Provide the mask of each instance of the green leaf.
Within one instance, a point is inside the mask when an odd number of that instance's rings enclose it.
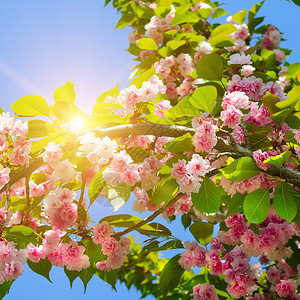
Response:
[[[129,14],[125,12],[119,20],[115,28],[116,29],[123,29],[127,26],[133,23],[137,18],[138,17],[134,14]]]
[[[290,266],[296,270],[297,270],[297,267],[300,263],[300,248],[299,250],[297,243],[296,245],[296,240],[299,244],[299,238],[295,237],[294,238],[289,240],[285,247],[289,248],[292,250],[292,254],[291,257],[287,258],[285,258],[286,263]]]
[[[209,43],[214,47],[220,47],[218,48],[225,47],[230,47],[235,45],[233,39],[231,37],[227,36],[217,35],[219,36],[215,36],[211,38],[210,37]]]
[[[149,243],[145,246],[143,247],[141,252],[144,253],[157,252],[165,250],[177,249],[181,249],[184,248],[184,247],[181,241],[175,238],[171,238],[173,239],[167,241],[165,244],[161,245],[159,244],[162,243],[156,240],[155,240]],[[165,242],[165,241],[166,240],[162,241]]]
[[[254,28],[260,24],[264,21],[264,17],[259,17],[251,19],[251,21],[249,21],[248,26],[248,27],[250,34],[252,34],[254,30]]]
[[[120,214],[118,215],[114,215],[105,217],[100,220],[99,223],[106,221],[113,227],[124,227],[126,228],[131,227],[144,220],[141,218],[133,215],[125,214]],[[140,227],[141,228],[147,230],[153,230],[153,227],[149,226],[150,225],[146,224]]]
[[[300,0],[292,0],[296,5],[300,6]]]
[[[166,57],[171,55],[173,51],[174,51],[183,45],[187,43],[186,42],[185,40],[179,40],[181,41],[176,40],[172,40],[167,42],[166,47],[161,48],[158,52],[161,56]]]
[[[294,187],[287,183],[280,183],[282,184],[277,185],[275,189],[273,200],[273,205],[275,210],[278,214],[280,216],[286,220],[286,221],[290,222],[293,220],[297,213],[297,208],[296,201],[300,201],[300,196],[299,192],[296,191]]]
[[[90,260],[91,264],[92,267],[96,267],[96,264],[97,262],[105,260],[106,256],[102,253],[102,248],[101,244],[96,244],[91,240],[89,239],[84,242],[84,245],[86,249],[86,255],[88,255]]]
[[[237,29],[233,24],[223,24],[225,25],[220,25],[215,28],[211,33],[211,37],[214,37],[219,35],[226,36],[232,33],[238,30]]]
[[[261,7],[265,1],[262,1],[262,2],[255,4],[249,11],[248,18],[249,22],[253,19]]]
[[[196,108],[190,103],[189,102],[190,95],[184,98],[178,103],[170,109],[164,112],[167,117],[173,120],[183,117],[194,117],[195,115],[199,115],[199,109]]]
[[[204,213],[215,213],[218,211],[221,204],[221,197],[218,189],[214,183],[207,177],[204,177],[204,179],[198,192],[199,193],[192,193],[192,201],[195,207],[199,212]]]
[[[144,72],[135,79],[132,81],[130,85],[135,85],[138,89],[142,87],[143,82],[147,81],[148,80],[155,74],[156,74],[155,70],[153,66],[150,67],[152,68],[150,68]]]
[[[26,137],[29,139],[30,138],[38,138],[42,137],[47,136],[51,133],[56,133],[57,131],[56,126],[55,128],[52,124],[42,120],[29,120],[28,123],[28,133]]]
[[[4,283],[0,284],[0,299],[2,299],[6,296],[5,295],[9,294],[9,291],[13,282],[15,281],[13,280],[9,280],[11,281],[4,281]]]
[[[217,80],[221,81],[222,80],[223,70],[223,63],[222,59],[218,54],[214,53],[210,54],[209,54],[201,56],[196,66],[197,75],[201,78],[209,80]]]
[[[230,165],[222,169],[221,170],[222,173],[228,180],[233,181],[239,181],[251,178],[258,174],[261,170],[256,166],[256,164],[252,158],[248,157],[243,157],[233,161]]]
[[[210,223],[200,221],[192,224],[189,228],[190,231],[198,242],[202,245],[207,246],[210,242],[212,238],[214,229],[214,225]]]
[[[232,18],[235,22],[239,24],[243,24],[247,14],[247,9],[243,9],[245,10],[242,10],[236,13],[232,16]]]
[[[51,107],[52,111],[51,113],[59,119],[64,122],[71,122],[77,120],[84,120],[88,119],[88,115],[86,114],[79,108],[70,102],[66,101],[58,101],[52,106]]]
[[[185,229],[190,226],[192,220],[191,219],[189,215],[187,214],[183,214],[181,217],[181,221],[183,226]]]
[[[281,101],[277,95],[274,95],[269,92],[268,92],[263,96],[262,101],[264,105],[268,110],[270,114],[273,114],[277,112],[277,110],[275,104]]]
[[[270,205],[270,195],[268,191],[269,190],[259,189],[246,195],[243,205],[245,217],[246,217],[249,223],[259,223],[263,222],[266,218],[269,211]]]
[[[32,229],[23,225],[16,225],[16,226],[4,228],[3,231],[3,233],[6,239],[17,244],[25,243],[26,244],[31,243],[35,244],[36,242],[36,235]]]
[[[54,101],[56,102],[61,101],[65,101],[69,103],[74,104],[76,96],[76,94],[74,88],[74,84],[69,81],[65,84],[65,85],[59,88],[54,91]]]
[[[200,19],[200,17],[194,12],[188,12],[188,11],[182,14],[176,14],[172,22],[173,25],[187,23],[197,23]]]
[[[214,19],[225,15],[229,13],[223,9],[224,8],[219,7],[215,9],[213,14],[212,17]]]
[[[144,148],[139,146],[134,146],[136,147],[133,147],[128,150],[127,149],[127,154],[130,155],[134,163],[139,163],[143,162],[145,158],[149,157],[150,153]]]
[[[178,190],[178,184],[175,179],[170,176],[168,177],[160,180],[156,187],[154,189],[152,197],[152,204],[156,204],[159,206],[163,201],[166,205],[173,198]]]
[[[289,65],[286,75],[290,76],[291,77],[296,77],[299,73],[300,75],[300,63],[298,62],[294,63],[290,65]]]
[[[86,291],[87,285],[94,275],[95,273],[95,269],[91,266],[79,272],[79,276],[82,281],[84,285],[84,294]]]
[[[259,40],[255,45],[256,46],[251,47],[247,50],[245,51],[245,55],[248,55],[254,53],[259,47],[263,41],[263,39]]]
[[[229,205],[228,210],[226,214],[226,217],[228,217],[237,213],[242,213],[243,211],[243,204],[245,196],[245,194],[242,194],[236,193],[232,198],[229,203]]]
[[[206,19],[211,15],[212,11],[210,8],[200,8],[202,9],[198,9],[198,13],[205,19]]]
[[[34,95],[32,96],[26,96],[21,98],[11,105],[11,109],[18,114],[22,116],[49,116],[49,109],[48,105],[46,101],[43,97]]]
[[[70,271],[65,268],[67,267],[64,267],[64,271],[69,280],[71,289],[72,288],[73,283],[76,278],[79,277],[80,273],[77,271]]]
[[[89,206],[91,206],[105,186],[106,185],[103,179],[103,172],[105,168],[104,166],[95,176],[94,176],[88,188],[88,192],[90,204]]]
[[[285,109],[283,110],[273,114],[270,116],[273,121],[280,125],[284,122],[285,122],[286,118],[291,114],[291,110],[289,109]]]
[[[170,12],[171,8],[172,1],[170,0],[160,0],[158,1],[157,2],[157,7],[154,11],[157,16],[161,18],[165,17],[167,13],[168,14]]]
[[[106,194],[107,198],[110,202],[114,208],[114,211],[116,211],[127,202],[130,196],[131,190],[131,188],[126,184],[120,184],[116,186],[106,186],[105,189]]]
[[[190,96],[189,101],[194,107],[199,109],[210,113],[211,114],[215,106],[215,102],[217,97],[217,89],[213,86],[203,86],[201,87],[200,87]]]
[[[152,38],[149,38],[145,37],[147,38],[142,38],[138,40],[137,39],[137,43],[136,41],[138,47],[143,50],[154,50],[154,51],[158,50],[158,47],[156,43]]]
[[[300,86],[294,86],[291,90],[287,95],[289,98],[283,101],[276,103],[276,108],[278,108],[278,110],[293,109],[295,106],[295,109],[299,111],[298,106],[299,106],[300,92]]]
[[[27,263],[31,270],[47,279],[52,283],[51,279],[50,278],[50,273],[52,266],[52,265],[48,259],[48,258],[44,259],[39,259],[41,260],[37,263],[35,263],[29,260],[27,260]]]
[[[172,234],[170,230],[164,226],[162,224],[153,222],[148,224],[151,228],[150,230],[148,229],[144,229],[144,227],[143,226],[137,229],[137,231],[144,235],[153,236],[171,236]]]
[[[119,89],[118,91],[119,83],[117,86],[110,90],[102,93],[97,99],[97,103],[102,103],[107,97],[108,96],[118,96],[119,94]]]
[[[286,119],[285,122],[287,123],[289,127],[293,129],[297,129],[297,131],[300,127],[300,121],[299,116],[300,118],[300,114],[299,112],[293,115],[289,115]]]
[[[189,133],[187,133],[168,142],[165,146],[166,149],[170,152],[175,154],[176,153],[185,152],[189,152],[193,151],[193,146],[191,138],[192,138],[191,134]]]
[[[269,159],[264,160],[264,163],[271,163],[276,165],[280,167],[288,158],[291,154],[291,151],[287,151],[285,152],[284,152],[278,155],[267,158]]]
[[[161,274],[160,280],[159,283],[159,289],[162,290],[162,294],[165,296],[168,292],[169,291],[173,291],[179,283],[182,275],[185,271],[178,263],[179,257],[180,259],[180,254],[177,255],[171,259],[169,261],[165,266]]]

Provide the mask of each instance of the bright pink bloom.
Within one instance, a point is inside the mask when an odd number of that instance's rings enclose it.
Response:
[[[107,240],[110,238],[110,237],[114,232],[113,228],[111,227],[107,221],[103,221],[105,222],[100,223],[94,227],[93,232],[93,242],[96,244],[102,244]]]
[[[292,280],[294,279],[291,279],[287,280],[280,280],[275,286],[275,290],[281,298],[282,297],[288,297],[288,298],[293,296],[294,295],[297,288],[297,284]]]
[[[208,122],[204,122],[196,128],[196,131],[192,139],[193,144],[196,152],[205,152],[210,153],[215,145],[217,144],[216,130],[216,126],[215,126]]]
[[[238,109],[237,109],[232,105],[228,105],[226,110],[221,112],[221,120],[224,122],[223,125],[228,127],[234,129],[241,123],[241,119],[243,116],[242,112]]]
[[[219,298],[216,293],[214,289],[214,286],[209,284],[199,284],[193,287],[193,294],[194,300],[218,300]]]
[[[61,244],[61,249],[62,257],[64,264],[68,270],[73,271],[80,271],[89,267],[90,265],[89,258],[87,255],[83,254],[85,250],[85,246],[78,245],[78,243],[74,241],[72,241],[68,243],[69,244],[65,243]]]

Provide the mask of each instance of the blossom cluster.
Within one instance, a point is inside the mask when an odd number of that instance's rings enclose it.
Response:
[[[75,241],[70,241],[69,243],[65,243],[61,242],[61,238],[67,233],[58,229],[53,230],[49,230],[44,233],[45,237],[43,241],[43,244],[37,247],[31,243],[28,244],[26,249],[28,255],[28,259],[36,263],[37,263],[42,259],[48,258],[52,265],[60,267],[66,266],[67,269],[71,271],[80,271],[89,267],[90,266],[89,257],[83,253],[86,251],[84,246],[80,245]]]
[[[128,238],[122,237],[118,240],[111,236],[115,232],[110,226],[108,222],[104,221],[104,222],[100,223],[94,227],[93,232],[93,242],[96,244],[101,244],[102,248],[101,249],[102,253],[107,256],[106,260],[97,262],[96,267],[102,271],[108,271],[120,268],[123,263],[125,262],[126,256],[130,251],[130,241]]]
[[[11,170],[7,167],[16,166],[23,166],[28,164],[30,156],[29,156],[31,149],[31,141],[27,140],[26,136],[28,132],[28,126],[27,122],[21,122],[21,120],[15,120],[11,117],[9,113],[2,113],[0,116],[0,188],[2,188],[5,184],[9,182],[10,178],[9,175]]]
[[[269,215],[265,221],[258,225],[259,229],[259,233],[255,233],[248,225],[243,215],[238,213],[227,218],[225,221],[226,226],[231,229],[227,231],[219,231],[218,236],[212,239],[210,250],[204,249],[195,242],[185,242],[185,249],[178,262],[185,270],[191,270],[192,267],[199,267],[208,266],[210,274],[217,275],[225,275],[224,280],[228,283],[227,292],[236,298],[244,297],[248,295],[252,295],[258,288],[256,281],[262,276],[262,269],[261,264],[268,264],[275,261],[276,265],[270,267],[267,272],[267,278],[271,285],[270,290],[277,293],[279,297],[289,297],[296,300],[299,295],[295,295],[297,285],[293,279],[297,275],[297,271],[288,265],[284,259],[291,256],[293,251],[286,245],[291,238],[295,234],[299,236],[299,230],[295,223],[289,224],[281,218],[271,209]],[[250,258],[260,256],[260,264],[257,262],[250,264]],[[197,292],[198,286],[194,286],[194,299],[200,299]],[[231,250],[226,250],[225,245],[230,245],[235,247]]]
[[[16,279],[24,272],[24,266],[22,266],[26,263],[27,257],[27,253],[25,249],[20,249],[18,250],[13,242],[10,242],[0,241],[0,284],[4,284],[4,281],[8,281]]]
[[[176,180],[179,185],[179,190],[183,193],[189,194],[192,193],[197,193],[201,185],[200,182],[204,179],[202,179],[209,170],[210,166],[209,162],[201,157],[199,154],[193,154],[192,158],[187,164],[185,159],[180,160],[180,158],[177,163],[174,163],[171,172],[172,177],[176,179]]]

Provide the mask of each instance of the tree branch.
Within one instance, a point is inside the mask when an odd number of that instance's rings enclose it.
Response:
[[[163,136],[170,137],[178,137],[187,133],[194,134],[195,130],[192,128],[176,125],[156,124],[148,122],[150,123],[119,125],[107,128],[96,128],[90,132],[94,132],[97,137],[103,137],[107,136],[113,139],[123,137],[143,135],[153,135],[159,137]],[[13,185],[14,183],[32,173],[44,164],[42,156],[41,154],[40,156],[31,161],[28,167],[20,167],[19,169],[11,171],[10,176],[10,182],[0,189],[0,194],[4,192],[7,188],[9,186]],[[218,137],[218,141],[215,149],[221,152],[231,152],[234,158],[244,157],[245,156],[253,158],[253,152],[249,149],[236,144],[234,145],[220,137]],[[272,176],[281,176],[288,181],[300,185],[300,172],[284,166],[279,167],[275,165],[271,165],[269,169],[264,172]]]
[[[162,207],[146,218],[142,221],[124,230],[113,234],[112,237],[120,237],[126,234],[139,228],[144,225],[153,220],[159,215],[162,213],[168,208],[175,204],[184,194],[180,193],[173,197],[172,199],[168,204]]]

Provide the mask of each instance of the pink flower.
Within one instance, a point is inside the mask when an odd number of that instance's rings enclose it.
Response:
[[[192,139],[193,144],[196,152],[205,152],[210,153],[215,145],[217,144],[216,130],[216,126],[215,126],[208,122],[204,122],[196,128],[196,131]]]
[[[205,175],[209,170],[210,166],[209,161],[208,161],[204,159],[198,154],[193,154],[191,161],[189,161],[186,167],[187,172],[192,175],[198,178],[205,176]]]
[[[77,242],[73,241],[72,241],[68,243],[69,244],[65,243],[61,244],[61,249],[62,257],[64,264],[68,270],[73,271],[80,271],[89,267],[90,265],[89,258],[87,255],[83,254],[85,250],[85,246],[79,246]]]
[[[297,143],[300,144],[300,130],[293,129],[292,132],[294,133],[294,137]]]
[[[198,63],[199,60],[201,56],[208,54],[210,54],[212,52],[213,48],[210,44],[210,43],[203,41],[204,42],[200,42],[198,46],[195,49],[194,60],[195,64]]]
[[[235,108],[240,109],[248,109],[250,108],[249,104],[250,104],[249,98],[244,92],[234,91],[236,92],[227,93],[224,95],[222,103],[222,108],[225,110],[227,110],[229,106],[229,105],[233,105]]]
[[[168,109],[172,108],[172,107],[169,100],[164,100],[164,99],[162,100],[158,103],[155,104],[154,113],[156,115],[160,116],[162,118],[167,118],[164,113],[164,111],[168,110]]]
[[[175,179],[180,178],[187,175],[186,162],[184,159],[179,159],[177,163],[173,163],[173,169],[172,167],[171,173],[172,177],[177,178]]]
[[[241,119],[243,116],[242,112],[238,109],[237,109],[232,105],[228,105],[226,110],[221,112],[221,120],[224,122],[223,125],[228,127],[234,129],[241,123]]]
[[[74,169],[74,165],[70,162],[67,160],[66,160],[59,162],[54,168],[53,176],[54,175],[58,179],[62,181],[71,181],[75,179],[76,173]]]
[[[166,94],[169,100],[170,99],[175,98],[177,95],[176,83],[172,82],[168,82],[167,84],[166,82]]]
[[[259,101],[264,96],[266,89],[266,87],[262,80],[263,79],[257,78],[254,76],[249,77],[245,77],[241,79],[239,75],[234,75],[232,78],[232,82],[227,84],[228,86],[228,92],[239,91],[243,92],[251,99],[255,101]]]
[[[47,146],[43,149],[45,149],[45,151],[43,154],[43,160],[51,166],[56,166],[62,157],[62,151],[59,145],[55,142],[49,142]]]
[[[111,227],[107,221],[103,221],[105,222],[100,223],[94,227],[93,232],[93,242],[96,244],[102,244],[107,240],[110,238],[110,237],[114,232],[113,228]]]
[[[28,243],[30,244],[27,244],[26,248],[28,256],[28,259],[36,263],[37,263],[41,260],[39,259],[45,259],[46,255],[45,251],[43,246],[35,247],[32,243]]]
[[[269,50],[277,49],[279,48],[279,44],[281,40],[281,33],[273,26],[269,26],[268,29],[263,38],[263,41],[261,45],[260,46],[261,48],[265,48]]]
[[[245,143],[245,139],[244,132],[241,126],[238,126],[233,130],[232,135],[232,136],[237,144],[244,143]]]
[[[134,110],[135,108],[136,103],[138,103],[140,99],[140,92],[136,87],[135,85],[130,85],[129,87],[124,89],[120,92],[119,99],[120,103],[130,110]]]
[[[69,227],[74,225],[76,221],[78,216],[77,205],[73,201],[75,192],[71,191],[67,189],[60,188],[51,192],[45,199],[43,205],[43,216],[45,217],[45,221],[53,227],[54,229],[65,230]]]
[[[121,174],[121,177],[124,182],[128,185],[130,186],[134,186],[135,184],[141,180],[141,179],[137,170],[131,169],[127,169],[126,171]]]
[[[198,178],[197,178],[192,175],[186,175],[183,177],[181,177],[177,179],[177,183],[178,182],[180,186],[179,188],[182,193],[186,193],[188,194],[193,193],[197,193],[198,192],[201,185]]]
[[[199,284],[193,287],[193,294],[194,300],[218,300],[219,298],[216,293],[214,289],[214,286],[209,284]]]
[[[10,169],[8,168],[3,169],[2,165],[0,165],[0,189],[6,185],[4,184],[7,184],[9,182],[10,178]]]
[[[277,292],[280,297],[291,297],[294,295],[297,288],[297,284],[292,280],[294,279],[291,279],[287,280],[280,280],[275,286],[275,291]]]
[[[278,49],[274,49],[273,52],[274,52],[276,56],[276,60],[280,62],[283,62],[281,61],[285,60],[286,56],[285,58],[285,54],[282,50]]]
[[[252,66],[250,65],[243,65],[241,69],[241,75],[245,77],[247,77],[251,75],[255,70],[256,69]]]

